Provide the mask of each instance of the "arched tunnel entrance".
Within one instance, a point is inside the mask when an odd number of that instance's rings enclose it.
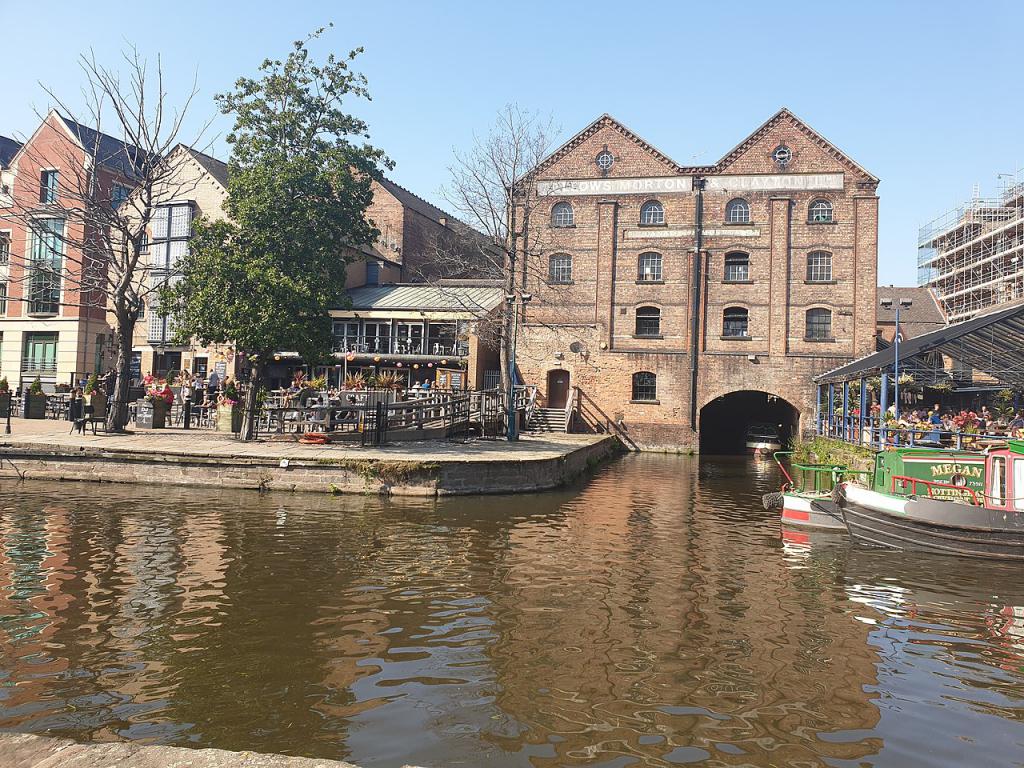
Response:
[[[748,429],[755,425],[771,425],[777,429],[783,446],[788,445],[792,437],[798,434],[799,411],[786,400],[762,391],[744,391],[733,392],[715,399],[704,406],[700,412],[700,453],[715,455],[746,453],[746,437]]]

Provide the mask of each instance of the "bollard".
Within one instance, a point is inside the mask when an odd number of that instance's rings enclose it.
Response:
[[[183,427],[186,431],[190,429],[191,417],[191,389],[186,389],[183,408]]]

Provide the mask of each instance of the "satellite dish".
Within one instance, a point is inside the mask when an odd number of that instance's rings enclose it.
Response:
[[[569,347],[570,351],[575,354],[579,354],[584,348],[582,344],[578,341],[573,341]]]

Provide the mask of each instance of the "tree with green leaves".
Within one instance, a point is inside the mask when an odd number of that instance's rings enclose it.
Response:
[[[364,215],[372,200],[371,181],[390,163],[381,151],[368,144],[368,125],[342,109],[347,98],[369,98],[365,77],[348,67],[363,49],[356,49],[342,59],[329,54],[322,65],[312,61],[306,45],[322,35],[323,29],[296,43],[285,61],[264,60],[258,78],[239,78],[232,92],[215,97],[221,112],[235,116],[234,128],[227,139],[231,147],[226,221],[196,221],[188,255],[179,263],[181,278],[166,291],[163,309],[174,316],[178,338],[197,337],[202,343],[232,344],[248,363],[249,371],[242,436],[253,439],[258,391],[264,383],[268,361],[277,351],[296,351],[309,363],[327,356],[332,342],[329,309],[339,306],[345,284],[347,262],[360,246],[373,243],[379,234]]]

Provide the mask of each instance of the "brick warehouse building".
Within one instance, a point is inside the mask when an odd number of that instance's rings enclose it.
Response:
[[[578,402],[577,427],[615,430],[636,448],[727,451],[740,446],[748,423],[773,422],[782,426],[785,437],[812,424],[815,407],[812,376],[875,349],[878,180],[784,108],[713,166],[681,166],[606,114],[550,155],[536,170],[530,184],[530,251],[521,280],[531,296],[519,342],[518,366],[524,381],[538,384],[543,405],[564,410],[568,398]]]

